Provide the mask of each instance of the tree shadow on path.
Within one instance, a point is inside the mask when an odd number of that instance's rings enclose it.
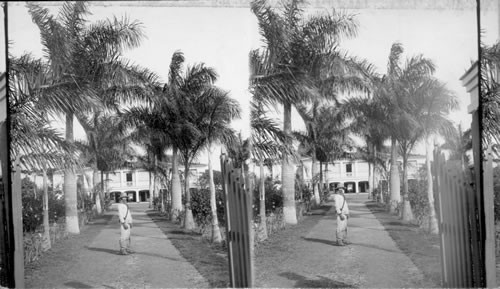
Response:
[[[302,239],[308,241],[313,242],[320,243],[328,245],[336,246],[336,240],[329,240],[313,238],[302,237]]]
[[[365,243],[354,242],[350,242],[347,244],[352,245],[362,246],[378,250],[381,250],[393,253],[402,253],[402,252],[397,250],[393,250],[374,245]],[[338,246],[335,240],[328,240],[313,238],[302,237],[302,239],[312,242],[320,243],[333,246]]]
[[[77,281],[72,281],[64,283],[64,285],[69,287],[70,288],[93,288],[93,287],[84,283]]]
[[[85,248],[91,251],[109,253],[115,255],[120,255],[118,250],[109,249],[105,248],[87,247]],[[136,254],[139,255],[143,255],[152,257],[163,258],[168,259],[174,261],[182,261],[176,258],[173,258],[165,256],[162,256],[158,254],[154,254],[143,252],[134,251],[136,252],[130,255]]]
[[[294,288],[354,288],[353,285],[323,277],[318,275],[318,279],[312,280],[305,277],[301,275],[291,272],[280,273],[279,275],[288,279],[296,281]]]

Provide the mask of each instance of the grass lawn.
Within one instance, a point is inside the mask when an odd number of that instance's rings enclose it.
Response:
[[[366,202],[367,206],[375,216],[398,246],[412,261],[420,270],[424,274],[425,278],[431,281],[435,284],[441,284],[441,265],[440,254],[439,235],[434,235],[426,233],[421,229],[418,226],[407,224],[396,216],[389,213],[377,203],[373,202]]]

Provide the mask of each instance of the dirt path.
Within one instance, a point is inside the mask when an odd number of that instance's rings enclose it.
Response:
[[[348,236],[352,244],[344,247],[335,246],[335,225],[334,210],[330,209],[326,214],[313,216],[307,219],[295,229],[277,233],[291,236],[281,236],[275,239],[288,240],[278,244],[272,240],[263,244],[256,254],[256,287],[331,287],[369,287],[373,288],[390,287],[396,288],[407,287],[437,287],[424,279],[422,274],[409,258],[399,249],[380,223],[364,204],[367,194],[362,195],[348,195],[347,199],[351,213]]]
[[[119,226],[115,211],[108,212],[114,216],[107,218],[111,221],[93,225],[97,228],[91,228],[89,234],[82,234],[82,240],[74,239],[70,248],[62,248],[60,252],[53,252],[52,255],[48,255],[35,273],[27,277],[26,286],[40,288],[153,288],[208,287],[207,282],[190,263],[185,260],[152,220],[146,214],[147,204],[130,204],[133,212],[134,224],[132,231],[132,246],[136,253],[131,255],[125,256],[118,255]],[[91,238],[93,229],[95,237]]]

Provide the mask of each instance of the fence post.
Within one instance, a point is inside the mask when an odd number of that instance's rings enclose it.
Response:
[[[226,230],[230,279],[230,287],[253,287],[254,282],[253,263],[253,255],[252,200],[253,200],[251,192],[244,185],[244,178],[240,169],[235,169],[230,159],[225,154],[221,154],[221,167],[223,179],[223,185],[225,200],[226,222]]]

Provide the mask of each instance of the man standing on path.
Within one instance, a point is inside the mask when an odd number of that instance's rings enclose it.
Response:
[[[118,205],[118,213],[120,224],[120,238],[119,242],[120,246],[120,255],[127,255],[133,252],[130,247],[131,241],[130,237],[132,224],[132,214],[128,206],[127,201],[128,197],[126,193],[121,193],[120,198],[120,202]]]
[[[337,187],[336,192],[334,196],[334,200],[337,217],[337,221],[336,238],[338,246],[343,246],[348,244],[347,237],[347,221],[349,216],[349,212],[348,205],[346,201],[344,193],[345,189],[344,187]]]

